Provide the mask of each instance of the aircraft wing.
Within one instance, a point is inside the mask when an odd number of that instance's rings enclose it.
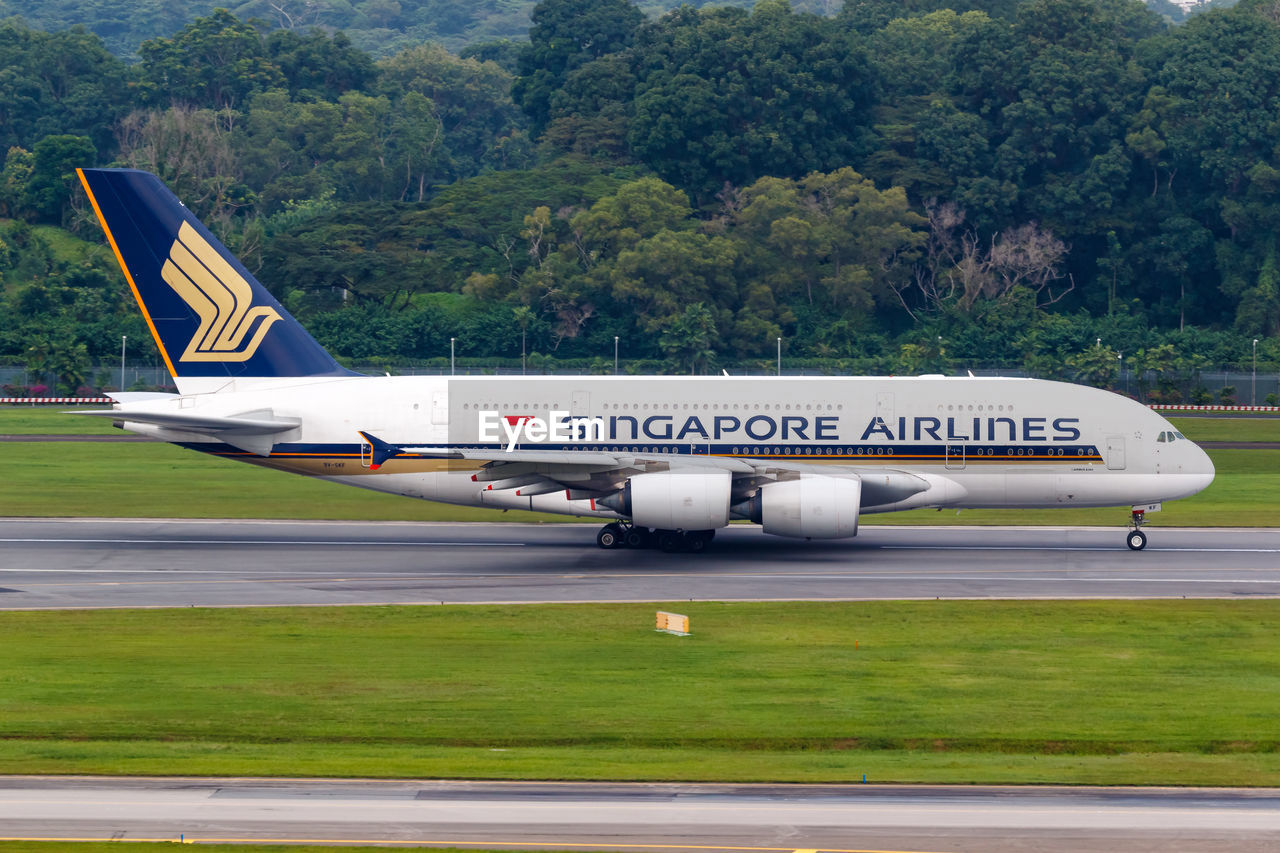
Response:
[[[743,460],[715,457],[691,457],[660,454],[621,453],[597,451],[523,450],[503,451],[421,447],[401,447],[403,453],[429,458],[451,458],[492,462],[496,464],[509,463],[531,463],[549,465],[633,468],[638,463],[645,464],[664,463],[674,467],[685,465],[697,467],[725,469],[742,474],[753,474],[756,468]]]
[[[609,491],[631,474],[659,470],[726,470],[745,490],[772,481],[819,477],[860,480],[865,506],[897,503],[932,487],[930,480],[904,470],[867,466],[826,465],[786,460],[583,450],[479,449],[392,445],[362,431],[361,435],[372,448],[371,467],[376,468],[396,456],[476,461],[485,463],[484,474],[476,480],[518,487],[527,495],[562,488],[586,491]]]

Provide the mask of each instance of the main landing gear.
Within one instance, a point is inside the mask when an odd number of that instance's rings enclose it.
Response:
[[[1147,535],[1140,529],[1145,522],[1145,510],[1135,509],[1131,512],[1130,528],[1127,535],[1127,544],[1130,549],[1136,551],[1142,550],[1146,547],[1147,541]]]
[[[639,549],[656,547],[667,553],[680,552],[701,553],[709,545],[715,534],[715,530],[683,531],[644,528],[621,522],[614,522],[602,526],[597,535],[597,545],[603,549],[615,549],[622,548]]]

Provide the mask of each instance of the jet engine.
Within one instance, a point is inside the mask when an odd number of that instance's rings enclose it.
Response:
[[[672,471],[639,474],[629,478],[622,491],[595,502],[630,518],[636,526],[668,530],[712,530],[728,525],[732,480],[730,472],[725,470],[695,471]]]
[[[765,533],[781,536],[811,539],[828,539],[852,537],[857,533],[862,484],[859,479],[815,476],[766,484],[744,505],[737,505],[734,509],[762,526]]]

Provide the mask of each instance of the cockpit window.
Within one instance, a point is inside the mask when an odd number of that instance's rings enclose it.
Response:
[[[1186,436],[1180,433],[1175,431],[1174,434],[1178,439],[1186,440]]]
[[[1167,439],[1168,433],[1166,432],[1161,432],[1158,437],[1157,440],[1158,443],[1163,443],[1167,442],[1168,438]]]

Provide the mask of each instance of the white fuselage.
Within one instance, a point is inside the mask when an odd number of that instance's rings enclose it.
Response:
[[[398,446],[482,449],[498,464],[511,449],[590,451],[669,457],[674,467],[697,456],[827,470],[852,469],[865,479],[880,471],[907,471],[927,479],[930,488],[905,500],[862,507],[864,513],[928,506],[983,507],[1120,506],[1151,504],[1195,494],[1212,482],[1214,468],[1206,454],[1157,414],[1128,398],[1083,386],[1029,379],[914,377],[538,377],[360,377],[244,380],[169,399],[126,404],[119,418],[130,429],[207,452],[382,491],[455,504],[529,508],[610,519],[616,514],[566,490],[523,498],[487,489],[476,478],[481,462],[407,456],[372,466],[361,431]],[[299,422],[296,428],[274,436],[270,455],[256,454],[200,434],[129,421],[127,410],[227,417],[262,412]],[[602,488],[589,470],[555,477],[581,477],[585,488]],[[509,471],[532,476],[548,466],[515,464]],[[588,421],[593,429],[574,434],[566,422]]]

